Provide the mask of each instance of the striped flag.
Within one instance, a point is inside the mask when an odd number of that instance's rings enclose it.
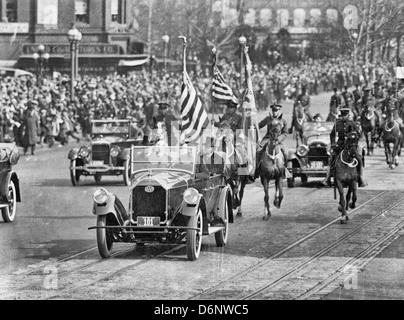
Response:
[[[404,79],[404,67],[402,62],[400,58],[398,57],[397,58],[396,78],[399,79]]]
[[[212,87],[212,101],[219,104],[226,104],[230,101],[234,100],[237,104],[238,103],[237,99],[234,95],[232,90],[226,83],[222,74],[217,66],[214,66],[214,73]]]
[[[184,82],[182,86],[181,95],[181,117],[182,121],[181,126],[181,135],[180,140],[186,143],[199,139],[202,135],[203,131],[208,127],[209,123],[208,115],[202,104],[201,100],[198,96],[196,91],[192,84],[186,71],[184,71]]]

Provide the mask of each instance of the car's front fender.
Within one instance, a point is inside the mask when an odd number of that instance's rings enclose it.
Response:
[[[181,211],[182,215],[187,216],[197,216],[198,212],[198,208],[200,207],[201,199],[204,197],[200,194],[199,193],[198,199],[195,205],[190,205],[183,201],[181,205]]]
[[[101,216],[110,214],[110,213],[114,215],[119,224],[119,225],[123,225],[125,221],[129,220],[129,215],[122,204],[122,202],[113,194],[111,193],[107,195],[107,199],[105,203],[103,204],[99,204],[94,201],[93,206],[93,214],[97,216]]]
[[[73,160],[77,159],[78,158],[78,154],[79,150],[78,148],[73,148],[75,149],[70,150],[68,154],[68,159]]]
[[[227,205],[229,223],[233,223],[234,221],[232,205],[232,203],[228,201],[227,196],[228,198],[228,192],[230,191],[230,187],[228,186],[223,187],[225,188],[221,188],[219,198],[218,196],[216,207],[218,216],[222,218],[223,219],[225,218],[224,211]]]

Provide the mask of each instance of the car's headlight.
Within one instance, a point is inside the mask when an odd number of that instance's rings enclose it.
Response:
[[[190,205],[196,205],[198,200],[199,194],[199,193],[196,189],[192,188],[188,188],[184,193],[183,197],[185,202]]]
[[[303,157],[307,155],[309,151],[309,148],[305,145],[300,145],[297,150],[297,154],[301,157]]]
[[[113,157],[117,157],[120,153],[121,149],[117,146],[113,146],[110,151],[110,155]]]
[[[108,192],[107,190],[103,188],[98,188],[93,194],[93,198],[95,202],[99,204],[103,204],[106,203],[108,196]]]
[[[78,154],[82,157],[87,157],[89,154],[89,149],[86,147],[81,147]]]

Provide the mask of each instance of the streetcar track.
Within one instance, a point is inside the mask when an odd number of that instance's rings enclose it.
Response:
[[[350,260],[337,270],[336,270],[334,274],[327,278],[323,280],[314,287],[299,296],[294,299],[299,300],[305,300],[316,294],[340,277],[342,270],[348,265],[352,267],[356,267],[367,264],[367,262],[371,260],[381,252],[385,248],[380,249],[375,252],[373,252],[375,248],[395,240],[398,232],[404,228],[404,219],[396,227],[373,244],[358,254]]]
[[[349,238],[356,234],[360,230],[372,222],[404,201],[404,196],[393,204],[392,204],[386,209],[385,209],[361,225],[340,237],[337,241],[334,242],[315,254],[294,268],[290,271],[286,273],[274,280],[270,283],[263,286],[255,290],[251,293],[245,295],[241,295],[235,298],[237,299],[244,300],[251,299],[255,297],[261,293],[271,288],[280,282],[288,278],[292,275],[306,267],[309,264],[315,260],[317,260]],[[404,222],[403,220],[400,224]]]
[[[213,293],[214,292],[225,284],[232,281],[236,280],[246,275],[252,271],[261,267],[271,261],[281,256],[299,245],[304,242],[308,240],[332,225],[340,221],[339,217],[321,227],[317,229],[281,250],[275,254],[269,257],[262,260],[254,265],[239,273],[225,280],[220,282],[212,287],[200,293],[189,298],[190,299],[198,299],[200,296]],[[349,212],[349,216],[351,216],[360,209],[388,192],[385,190],[368,200]],[[403,198],[399,201],[402,201],[404,198]]]
[[[128,253],[136,249],[136,246],[133,247],[112,253],[110,259],[103,259],[101,258],[95,261],[89,263],[85,265],[62,272],[58,274],[58,279],[62,278],[74,273],[79,272],[92,267],[98,264],[106,263],[112,259]],[[127,268],[143,264],[151,260],[164,255],[183,248],[184,244],[182,244],[170,249],[149,258],[144,259],[146,260],[137,261],[134,263],[123,268],[116,270],[110,274],[94,281],[91,284],[83,285],[83,287],[90,285],[108,278],[121,271]],[[28,290],[33,287],[43,284],[43,279],[39,280],[34,280],[29,283],[18,288],[11,289],[13,292],[0,295],[0,299],[4,299],[9,296],[18,295],[18,292]],[[81,252],[75,255],[79,255],[86,251]],[[94,248],[86,250],[87,251],[94,250]],[[73,256],[69,257],[69,261]],[[62,290],[68,290],[67,288]],[[76,290],[76,288],[73,289]]]

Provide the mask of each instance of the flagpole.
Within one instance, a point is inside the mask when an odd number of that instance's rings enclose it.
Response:
[[[186,65],[186,54],[187,38],[184,36],[179,36],[178,38],[182,39],[183,41],[183,78],[185,84]]]
[[[212,49],[212,57],[213,61],[212,72],[214,78],[215,72],[215,70],[217,66],[218,56],[218,51],[215,46]],[[214,117],[216,114],[216,104],[213,98],[213,92],[211,89],[211,97],[212,115],[211,124],[214,124]],[[211,129],[213,134],[213,126]]]

